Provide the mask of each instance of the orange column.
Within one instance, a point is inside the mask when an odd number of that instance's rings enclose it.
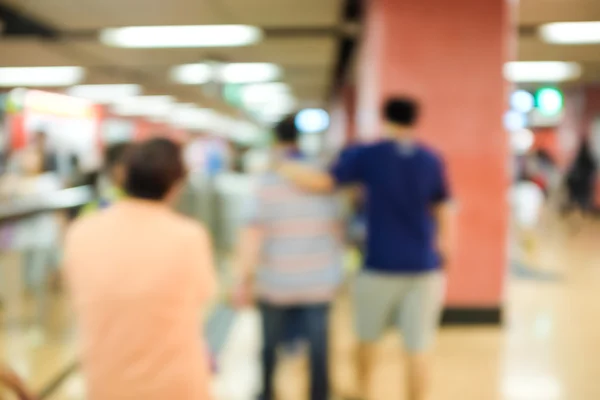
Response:
[[[325,137],[325,143],[328,150],[338,151],[344,145],[356,141],[355,112],[355,91],[354,86],[348,85],[343,85],[340,89],[331,104],[329,109],[330,113],[330,126]]]
[[[466,323],[473,317],[492,322],[499,320],[507,262],[508,205],[507,201],[509,153],[507,135],[502,126],[502,116],[506,108],[506,90],[508,86],[502,76],[502,67],[512,49],[509,4],[504,0],[370,0],[368,4],[357,74],[357,129],[363,140],[376,139],[381,133],[380,106],[389,95],[412,95],[422,103],[422,116],[418,129],[422,140],[436,148],[443,154],[447,162],[458,214],[457,253],[454,262],[448,269],[449,282],[447,304],[451,311],[468,311],[463,317]]]

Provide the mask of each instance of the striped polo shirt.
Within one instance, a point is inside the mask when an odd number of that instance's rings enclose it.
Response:
[[[262,228],[264,236],[259,267],[257,271],[256,286],[259,299],[268,303],[287,305],[317,303],[331,301],[341,280],[342,270],[342,251],[340,229],[340,205],[332,195],[324,195],[312,194],[301,191],[274,173],[267,173],[259,179],[255,196],[250,212],[250,222]]]

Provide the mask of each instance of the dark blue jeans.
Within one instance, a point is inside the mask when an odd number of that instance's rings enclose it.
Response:
[[[308,341],[310,348],[310,400],[328,400],[329,394],[328,349],[328,338],[329,304],[324,304],[293,306],[279,306],[261,303],[260,310],[262,319],[263,343],[262,361],[263,367],[263,391],[262,400],[274,400],[273,379],[275,370],[277,346],[285,340],[286,332],[286,326],[291,323],[302,328],[302,336]]]
[[[284,326],[284,331],[282,340],[282,344],[288,348],[292,348],[300,342],[306,338],[304,327],[304,322],[302,319],[302,310],[298,308],[292,308],[286,316],[286,320]]]

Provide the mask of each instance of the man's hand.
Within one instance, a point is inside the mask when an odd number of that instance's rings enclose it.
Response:
[[[441,267],[447,267],[452,262],[454,257],[453,252],[453,246],[447,243],[447,240],[438,240],[437,248],[441,263]]]
[[[253,304],[254,300],[253,289],[253,285],[249,279],[243,279],[234,286],[231,297],[232,302],[233,306],[237,309],[241,309],[249,307]]]

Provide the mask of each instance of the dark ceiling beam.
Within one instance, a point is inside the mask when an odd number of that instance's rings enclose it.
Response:
[[[341,37],[338,44],[336,63],[332,73],[332,80],[329,92],[329,97],[333,98],[337,93],[344,83],[347,73],[351,66],[353,53],[358,45],[359,39],[358,35],[348,34]],[[364,0],[345,0],[342,17],[343,26],[348,26],[361,25],[363,13]]]
[[[521,25],[517,27],[518,31],[518,36],[521,37],[528,37],[537,35],[538,29],[539,27],[536,25]]]
[[[3,30],[0,35],[5,36],[19,37],[20,36],[32,36],[50,39],[55,39],[58,35],[58,31],[47,25],[28,17],[22,13],[12,8],[2,4],[0,4],[0,20],[3,24]]]

